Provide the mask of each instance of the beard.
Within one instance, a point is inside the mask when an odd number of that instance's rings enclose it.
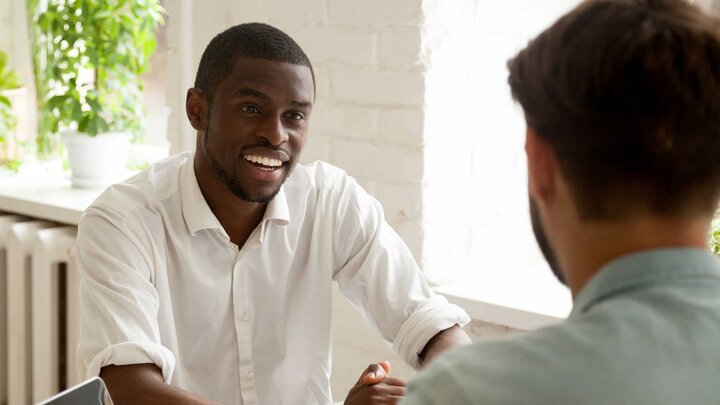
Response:
[[[537,204],[534,198],[529,197],[530,216],[532,228],[535,238],[544,257],[553,273],[561,283],[567,286],[566,279],[560,268],[556,255],[550,244],[541,221]]]
[[[258,203],[266,203],[272,200],[277,194],[291,172],[295,164],[290,162],[286,163],[288,166],[284,175],[275,189],[269,193],[262,194],[252,193],[243,186],[238,178],[233,174],[224,169],[222,165],[212,154],[208,146],[209,128],[205,133],[203,141],[203,153],[206,159],[221,180],[232,193],[244,201]]]

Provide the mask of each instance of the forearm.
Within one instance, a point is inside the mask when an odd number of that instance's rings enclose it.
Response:
[[[469,337],[461,327],[457,325],[457,324],[438,333],[432,338],[428,342],[422,351],[419,355],[421,366],[424,367],[433,361],[433,359],[445,351],[454,347],[466,345],[472,343]]]
[[[214,402],[200,398],[188,392],[163,382],[161,371],[154,364],[139,364],[127,366],[108,366],[103,368],[100,376],[105,383],[115,405],[131,404],[136,405],[168,405],[172,404],[187,405],[218,405]]]

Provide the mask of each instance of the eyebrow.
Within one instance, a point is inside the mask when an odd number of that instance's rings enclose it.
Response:
[[[242,87],[235,92],[235,96],[249,96],[258,98],[264,100],[270,100],[269,96],[264,93],[254,89],[247,87]],[[302,108],[307,108],[312,106],[312,102],[306,101],[291,101],[291,105],[295,107]]]
[[[292,101],[291,104],[292,106],[300,108],[307,108],[312,106],[312,102],[306,101]]]
[[[267,95],[257,90],[247,87],[240,87],[235,93],[236,96],[240,95],[256,97],[261,99],[268,100],[269,98]]]

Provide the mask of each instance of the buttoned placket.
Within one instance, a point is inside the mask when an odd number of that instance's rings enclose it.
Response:
[[[240,389],[244,405],[259,404],[254,379],[254,372],[252,354],[252,337],[253,315],[248,304],[248,286],[246,274],[248,270],[247,259],[250,254],[261,245],[261,235],[258,228],[253,232],[244,245],[237,253],[236,260],[234,265],[232,282],[234,322],[236,330],[238,355],[238,368]]]

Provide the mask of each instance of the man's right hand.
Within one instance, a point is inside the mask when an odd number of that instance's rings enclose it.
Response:
[[[383,404],[394,405],[405,396],[406,382],[402,379],[388,376],[391,368],[390,362],[385,361],[378,363],[369,365],[366,370],[362,373],[356,384],[350,391],[344,403],[346,405],[366,405]]]

